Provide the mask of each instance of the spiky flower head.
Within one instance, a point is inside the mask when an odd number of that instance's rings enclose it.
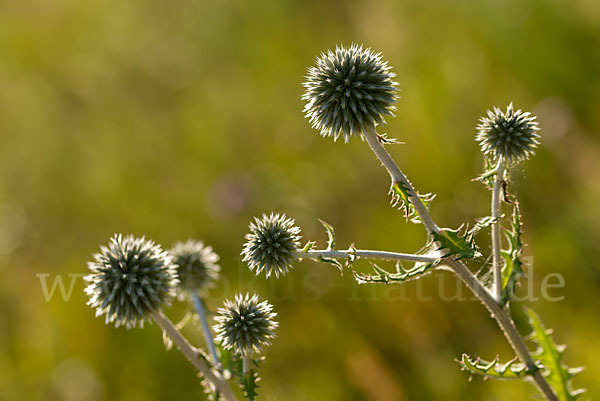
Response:
[[[112,237],[108,246],[102,246],[99,253],[93,256],[93,261],[88,263],[88,268],[92,273],[84,278],[90,283],[85,290],[90,298],[87,304],[96,309],[96,316],[105,315],[105,323],[114,323],[116,327],[124,325],[128,328],[137,326],[142,327],[145,319],[149,319],[152,313],[169,304],[170,300],[175,295],[175,288],[178,282],[176,268],[170,256],[158,245],[143,237],[137,238],[132,235],[124,236],[119,234]]]
[[[277,276],[286,274],[292,267],[297,258],[294,254],[300,247],[300,228],[296,226],[293,219],[287,218],[285,214],[276,214],[272,213],[269,215],[263,214],[261,218],[254,217],[254,222],[249,225],[250,231],[246,236],[246,242],[242,251],[243,261],[247,263],[250,269],[258,275],[264,270],[268,279],[273,272]]]
[[[225,349],[232,350],[237,353],[243,355],[250,355],[261,352],[263,347],[270,345],[270,340],[275,337],[274,330],[278,327],[278,323],[274,319],[277,314],[272,311],[273,307],[266,301],[259,302],[258,296],[255,294],[254,296],[237,294],[234,301],[226,300],[224,306],[217,309],[218,315],[215,319],[217,323],[214,327],[216,334],[216,340],[222,344]]]
[[[177,270],[179,281],[178,289],[184,294],[189,294],[193,292],[202,291],[214,287],[216,281],[218,280],[221,267],[217,264],[219,257],[210,246],[205,246],[202,241],[188,240],[189,241],[176,243],[168,252],[172,257],[174,262],[177,266]]]
[[[353,136],[360,136],[361,133],[377,124],[385,124],[384,116],[393,115],[394,105],[397,99],[397,83],[392,80],[395,75],[379,53],[374,53],[371,49],[353,44],[349,47],[338,46],[334,51],[328,50],[316,59],[316,65],[309,68],[304,85],[305,89],[302,99],[306,101],[304,111],[312,126],[324,137],[331,136],[336,140],[342,135],[346,143]]]
[[[482,152],[496,161],[500,158],[507,163],[512,163],[527,159],[534,154],[534,150],[539,144],[540,135],[536,132],[540,131],[536,119],[530,112],[524,112],[520,109],[515,111],[512,102],[508,106],[506,112],[497,107],[487,111],[487,116],[481,117],[480,122],[477,127],[478,132],[476,138],[480,145]]]

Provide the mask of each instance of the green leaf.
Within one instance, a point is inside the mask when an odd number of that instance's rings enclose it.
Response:
[[[341,262],[340,262],[336,259],[320,256],[318,260],[321,262],[328,263],[333,265],[339,269],[342,274],[343,274],[343,269],[344,267]]]
[[[242,358],[238,358],[236,365],[237,369],[237,375],[240,381],[240,385],[246,399],[250,401],[254,401],[257,395],[258,383],[260,379],[256,370],[261,359],[250,359],[251,367],[249,371],[244,375],[243,368],[243,362]]]
[[[397,181],[399,182],[393,181],[390,190],[390,194],[392,197],[391,202],[391,206],[403,210],[406,219],[417,224],[421,222],[415,209],[410,199],[410,195],[408,189],[403,182]],[[427,209],[429,208],[431,203],[436,195],[429,193],[421,195],[417,193],[417,195],[421,200]]]
[[[500,255],[504,258],[505,262],[502,272],[502,296],[500,302],[501,306],[506,305],[514,295],[517,282],[519,278],[525,275],[523,268],[523,264],[520,258],[523,248],[523,244],[521,240],[521,226],[520,213],[518,203],[514,202],[514,210],[511,230],[503,230],[511,247],[507,250],[502,250]]]
[[[477,220],[475,225],[467,232],[473,236],[495,223],[498,219],[491,216],[487,216]]]
[[[468,232],[462,236],[460,233],[462,226],[456,230],[446,229],[441,229],[439,233],[434,231],[433,236],[433,241],[440,243],[438,250],[446,249],[447,253],[443,256],[445,258],[452,256],[457,260],[465,258],[468,259],[472,259],[481,256],[474,241],[474,235]]]
[[[356,251],[357,251],[354,245],[355,244],[351,244],[349,248],[348,255],[348,259],[346,259],[345,264],[345,265],[347,268],[351,268],[353,264],[357,259]]]
[[[494,186],[494,176],[496,172],[496,165],[494,165],[492,161],[485,157],[484,173],[472,180],[477,181],[483,183],[488,189],[492,190]]]
[[[497,356],[493,361],[488,361],[478,358],[474,359],[467,354],[463,354],[461,360],[457,360],[462,369],[468,371],[472,374],[480,375],[487,378],[500,379],[520,379],[526,376],[534,374],[536,370],[529,370],[526,365],[522,363],[517,363],[517,359],[516,357],[505,363],[499,363],[499,359]]]
[[[301,252],[305,252],[305,253],[309,251],[315,247],[316,246],[316,242],[314,241],[308,241],[305,245],[300,251]]]
[[[326,250],[330,251],[334,249],[335,245],[335,234],[334,230],[332,226],[326,222],[320,219],[318,219],[325,229],[327,233],[328,239]]]
[[[579,368],[569,368],[562,363],[562,359],[566,346],[560,346],[555,343],[551,336],[552,330],[546,329],[538,316],[533,310],[526,308],[525,310],[529,318],[529,322],[533,329],[530,338],[539,348],[531,355],[539,359],[544,367],[542,373],[552,388],[560,401],[574,401],[586,390],[571,390],[571,379],[583,369]]]
[[[376,274],[365,274],[357,272],[353,270],[354,277],[359,284],[370,283],[380,283],[403,282],[419,278],[427,274],[442,261],[439,259],[428,263],[420,262],[416,263],[412,269],[404,270],[398,263],[396,266],[396,273],[391,273],[380,267],[375,264],[371,264]]]
[[[238,358],[233,351],[226,349],[220,345],[217,345],[217,349],[219,354],[219,357],[223,374],[226,379],[232,376],[236,372],[237,368]]]

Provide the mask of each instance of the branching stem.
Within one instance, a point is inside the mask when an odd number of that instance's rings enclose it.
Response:
[[[435,262],[438,258],[430,256],[382,251],[366,250],[350,250],[310,250],[306,252],[300,251],[295,252],[295,256],[302,259],[310,259],[317,260],[321,258],[340,259],[347,259],[353,256],[358,258],[369,259],[390,260],[419,262]]]
[[[193,302],[195,308],[199,318],[203,331],[205,339],[206,344],[215,365],[220,369],[220,361],[216,353],[216,349],[210,328],[208,324],[206,313],[203,300],[200,297],[197,292],[192,292]]]
[[[502,158],[501,157],[495,169],[494,182],[492,194],[491,216],[494,220],[491,230],[492,234],[492,249],[493,259],[492,263],[493,273],[493,283],[494,297],[497,303],[501,300],[502,294],[502,269],[501,246],[500,225],[501,205],[500,195],[502,183],[504,179],[504,172],[505,170]]]
[[[380,141],[374,126],[370,126],[372,127],[362,134],[377,157],[379,159],[390,175],[394,183],[401,182],[406,189],[410,198],[411,202],[430,236],[435,232],[439,232],[439,228],[432,219],[425,206],[417,194],[413,186],[403,173],[390,155]]]
[[[213,371],[200,354],[199,350],[190,344],[184,336],[179,332],[168,318],[161,312],[161,311],[157,311],[152,314],[153,319],[172,340],[176,346],[207,380],[211,382],[214,386],[221,394],[226,401],[238,401],[226,382],[218,372]]]
[[[536,365],[523,339],[507,311],[502,309],[489,291],[468,268],[462,261],[446,258],[445,262],[452,270],[478,298],[485,306],[489,310],[517,355],[528,368],[535,369]],[[440,229],[435,223],[411,184],[379,140],[374,126],[362,133],[367,142],[377,157],[385,167],[394,182],[402,182],[409,192],[411,202],[430,236],[434,233],[439,233]],[[533,376],[533,380],[542,394],[550,401],[559,401],[548,383],[539,370]]]

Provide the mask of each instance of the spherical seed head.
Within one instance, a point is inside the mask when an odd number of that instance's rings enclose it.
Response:
[[[500,108],[496,107],[487,111],[487,116],[481,117],[479,125],[477,127],[478,132],[476,138],[480,145],[482,152],[497,161],[500,158],[508,163],[516,162],[527,159],[534,154],[534,150],[539,144],[540,135],[536,132],[540,130],[535,116],[532,116],[530,112],[524,112],[519,109],[515,111],[511,102],[507,108],[506,112],[502,112]]]
[[[384,116],[393,114],[395,109],[393,105],[397,100],[397,83],[392,80],[395,75],[380,54],[353,44],[349,47],[338,46],[334,51],[329,50],[317,58],[315,66],[309,68],[304,85],[305,89],[302,99],[306,101],[304,111],[312,126],[318,130],[323,137],[332,136],[336,141],[341,135],[347,143],[351,136],[359,136],[363,132],[376,124],[385,124]]]
[[[243,355],[250,355],[261,352],[263,347],[270,345],[270,340],[275,337],[274,330],[278,327],[278,323],[274,319],[277,314],[272,311],[273,306],[266,301],[259,302],[258,295],[248,295],[237,294],[234,301],[226,300],[223,308],[217,309],[218,315],[215,319],[217,323],[214,327],[216,334],[216,340],[222,344],[225,349],[232,350],[237,353]]]
[[[184,294],[190,294],[194,292],[206,290],[213,287],[218,279],[221,268],[218,264],[219,256],[213,252],[212,247],[204,245],[203,241],[187,240],[189,241],[176,243],[168,252],[172,257],[174,262],[177,266],[177,272],[179,280],[178,288]]]
[[[102,246],[100,252],[92,257],[95,259],[87,264],[91,274],[84,278],[90,283],[85,290],[90,299],[87,303],[96,309],[96,316],[105,315],[105,323],[114,323],[116,327],[124,325],[128,328],[137,326],[142,327],[145,319],[149,319],[151,314],[169,303],[175,292],[175,288],[178,284],[176,266],[172,262],[171,257],[158,245],[144,237],[136,238],[132,235],[124,236],[120,234],[114,236],[107,247]]]
[[[249,225],[250,231],[246,236],[246,242],[242,251],[243,261],[247,263],[250,269],[258,275],[264,270],[268,279],[273,272],[277,276],[286,274],[292,267],[297,258],[293,253],[300,248],[300,228],[296,226],[294,220],[285,216],[285,214],[276,214],[272,213],[269,215],[263,214],[260,219],[255,217],[255,221]]]

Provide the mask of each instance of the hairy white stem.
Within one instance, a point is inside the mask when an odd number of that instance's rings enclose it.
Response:
[[[504,164],[501,157],[495,169],[494,182],[492,195],[491,216],[494,220],[491,230],[492,234],[492,249],[493,259],[492,263],[493,273],[493,281],[494,297],[497,303],[501,300],[502,294],[502,269],[501,246],[500,224],[501,206],[500,196],[502,183],[504,179]]]
[[[410,254],[391,252],[384,251],[364,250],[310,250],[306,252],[298,251],[294,254],[297,258],[308,259],[312,259],[317,260],[321,258],[340,259],[347,259],[353,256],[366,259],[392,260],[418,262],[433,262],[440,258],[433,257],[433,256]]]
[[[486,288],[462,261],[458,261],[447,257],[444,261],[478,298],[490,312],[519,358],[530,368],[535,369],[536,365],[524,341],[510,316],[506,311],[502,309]],[[409,192],[410,199],[421,221],[426,228],[430,236],[441,231],[439,227],[435,224],[420,198],[416,194],[412,185],[404,175],[398,166],[379,140],[374,126],[362,134],[375,154],[382,163],[394,181],[403,183]],[[548,383],[539,370],[532,377],[539,390],[550,401],[559,401]]]
[[[192,295],[193,299],[193,303],[199,318],[204,334],[207,347],[215,365],[220,369],[220,361],[217,355],[216,349],[210,328],[207,321],[207,318],[203,300],[200,297],[197,292],[193,292]]]
[[[425,206],[417,194],[414,188],[387,151],[381,143],[373,125],[363,135],[370,147],[386,169],[390,175],[394,183],[401,182],[407,190],[411,202],[430,236],[433,232],[438,232],[439,228],[432,219]]]
[[[151,315],[155,321],[161,328],[172,340],[176,346],[184,355],[197,369],[219,391],[225,400],[230,401],[238,401],[226,381],[222,378],[218,372],[213,371],[202,357],[198,349],[191,345],[183,335],[179,332],[168,318],[160,311],[156,311]]]
[[[243,374],[246,375],[250,372],[251,366],[251,356],[247,354],[244,354],[242,357],[242,366]]]

